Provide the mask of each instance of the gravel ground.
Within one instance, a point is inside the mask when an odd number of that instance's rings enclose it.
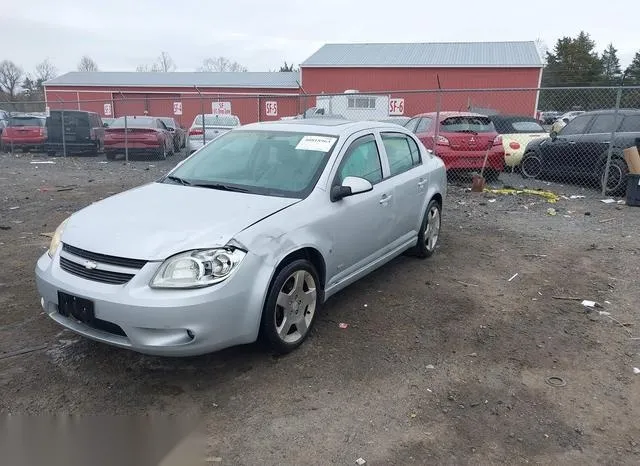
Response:
[[[0,411],[4,413],[139,414],[194,415],[203,421],[208,460],[217,464],[269,465],[292,464],[353,464],[361,456],[371,465],[532,463],[541,464],[640,464],[640,378],[632,369],[640,366],[640,336],[638,272],[640,209],[601,203],[597,192],[576,186],[540,182],[539,186],[565,196],[584,194],[586,199],[563,199],[552,205],[539,196],[474,194],[461,185],[452,186],[446,203],[441,245],[436,255],[426,262],[402,256],[329,300],[308,340],[297,352],[277,358],[252,345],[190,359],[167,359],[145,356],[95,343],[63,330],[41,312],[33,278],[34,262],[46,249],[49,239],[41,234],[51,232],[68,214],[114,193],[156,179],[180,159],[105,163],[95,158],[45,158],[0,154]],[[559,300],[556,295],[597,301],[604,307],[588,313],[579,301]],[[523,180],[515,175],[501,175],[503,183],[517,187]],[[559,377],[567,384],[557,388],[545,382],[550,377]]]

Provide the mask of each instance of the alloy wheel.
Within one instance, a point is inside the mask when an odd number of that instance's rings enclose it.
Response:
[[[312,274],[305,270],[296,270],[285,281],[278,295],[274,312],[274,319],[277,335],[284,343],[294,344],[304,338],[311,324],[316,310],[317,296],[316,284]]]

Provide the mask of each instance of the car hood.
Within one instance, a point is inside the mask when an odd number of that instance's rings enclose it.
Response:
[[[269,216],[298,202],[298,199],[265,196],[161,183],[152,183],[108,198],[90,205],[71,216],[62,235],[62,242],[89,251],[114,256],[147,260],[163,260],[172,255],[186,250],[224,246],[239,232]]]

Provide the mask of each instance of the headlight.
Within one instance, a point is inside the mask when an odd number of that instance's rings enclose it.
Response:
[[[190,251],[173,256],[164,262],[154,276],[150,283],[151,288],[199,288],[218,283],[228,278],[234,271],[246,255],[243,250],[222,248],[209,250]]]
[[[53,235],[49,246],[48,255],[51,257],[53,257],[59,246],[61,241],[61,237],[65,227],[69,219],[66,219],[58,226]]]

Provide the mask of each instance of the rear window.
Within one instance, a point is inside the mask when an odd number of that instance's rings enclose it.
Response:
[[[444,119],[441,123],[441,131],[451,133],[460,132],[483,133],[488,133],[496,131],[493,124],[487,117],[477,116],[457,116],[455,117],[451,117]]]
[[[88,127],[89,125],[89,114],[85,113],[75,112],[64,112],[64,118],[65,126]],[[62,112],[53,112],[50,114],[49,121],[57,125],[60,125],[62,120]]]
[[[160,118],[161,121],[169,128],[176,128],[176,123],[174,119],[172,118]]]
[[[496,119],[493,123],[498,133],[503,134],[530,133],[544,133],[545,131],[543,127],[534,119],[522,118],[524,119]]]
[[[45,119],[41,118],[33,117],[11,117],[9,121],[9,126],[14,127],[25,127],[30,126],[41,127],[45,126]]]
[[[239,126],[240,123],[238,118],[235,116],[227,116],[205,115],[205,126]],[[195,117],[194,125],[202,125],[202,114]]]
[[[139,118],[127,117],[127,122],[126,126],[132,128],[156,128],[156,122],[154,118],[141,117]],[[125,128],[125,117],[121,117],[114,120],[109,126],[111,128]]]

